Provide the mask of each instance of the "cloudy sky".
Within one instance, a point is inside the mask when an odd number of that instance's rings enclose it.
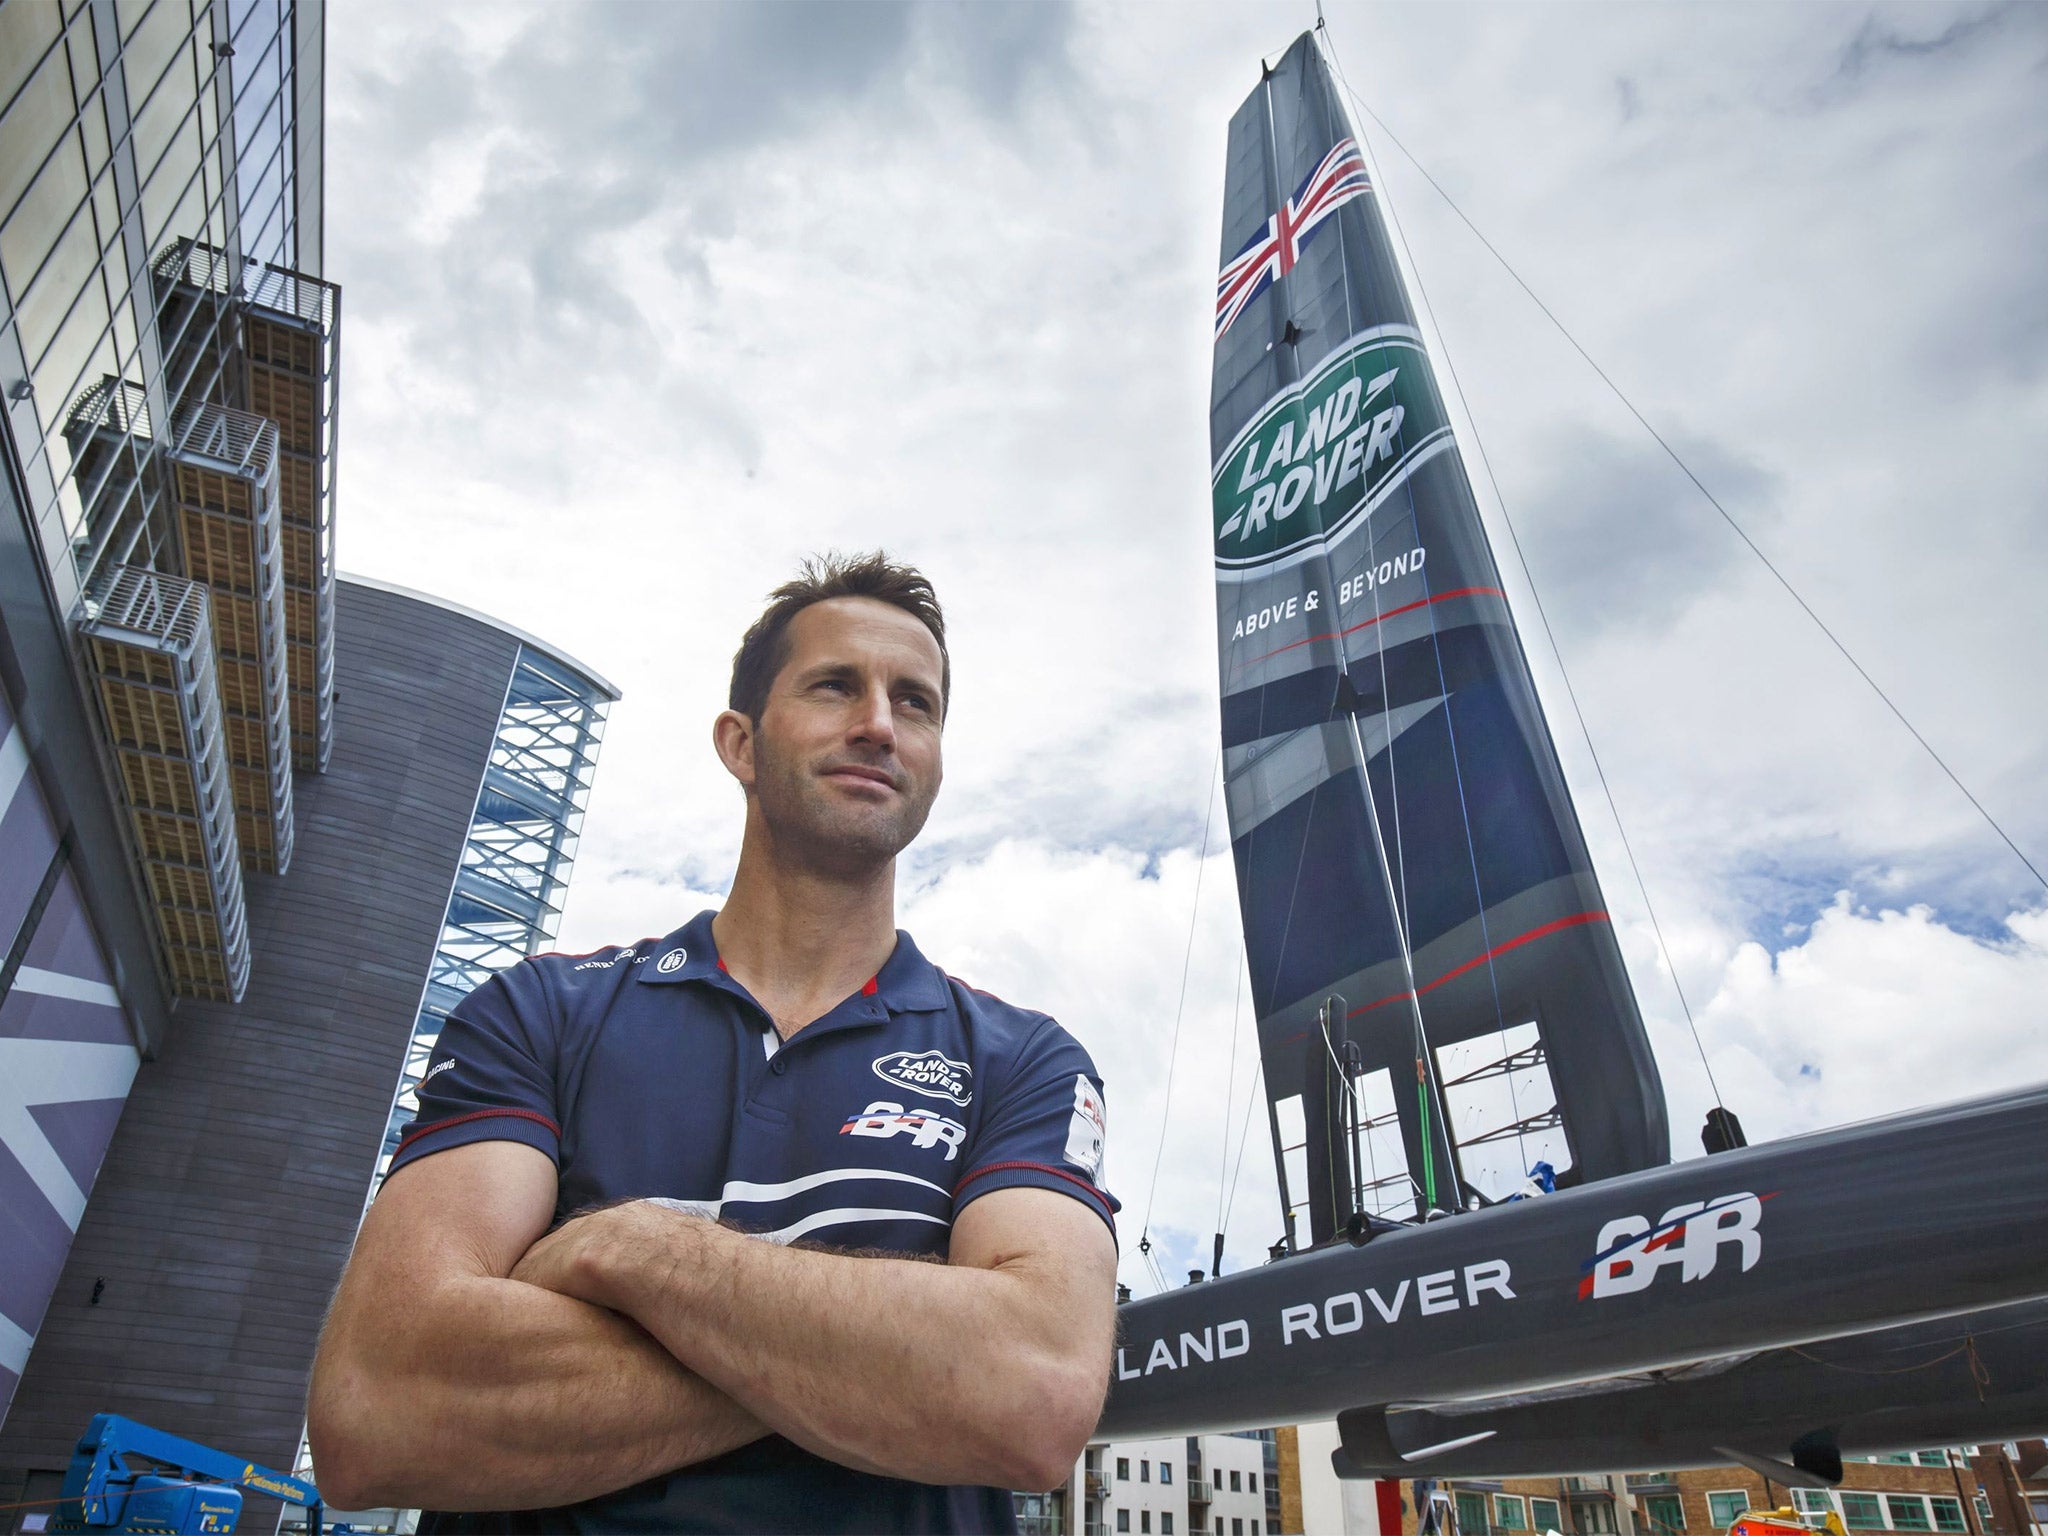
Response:
[[[546,636],[622,686],[586,826],[563,948],[661,933],[720,897],[736,854],[740,807],[707,742],[739,631],[805,551],[884,545],[928,570],[949,607],[957,682],[944,796],[906,871],[902,921],[949,971],[1063,1018],[1109,1079],[1112,1184],[1125,1202],[1125,1279],[1149,1289],[1133,1241],[1146,1222],[1168,1273],[1186,1269],[1226,1204],[1254,1069],[1216,767],[1216,681],[1207,536],[1209,322],[1227,117],[1311,6],[465,6],[361,3],[329,9],[328,271],[347,293],[342,567],[448,596]],[[1330,31],[1353,86],[1681,452],[2034,860],[2048,868],[2044,437],[2048,429],[2048,9],[2035,6],[1353,6],[1329,0]],[[2045,894],[1370,119],[1365,135],[1414,260],[1500,490],[1479,488],[1664,1072],[1678,1154],[1691,1155],[1710,1089],[1500,518],[1514,519],[1723,1095],[1759,1139],[2048,1076],[2048,905]],[[1261,1116],[1228,1215],[1231,1263],[1252,1263],[1280,1229]]]

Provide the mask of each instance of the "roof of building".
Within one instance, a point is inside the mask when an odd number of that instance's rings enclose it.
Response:
[[[620,689],[597,671],[560,648],[511,623],[442,597],[369,576],[344,572],[338,574],[341,581],[397,595],[461,615],[501,631],[570,666],[615,702],[622,697]]]

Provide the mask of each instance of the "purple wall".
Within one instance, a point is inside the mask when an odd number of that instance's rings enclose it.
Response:
[[[60,838],[6,690],[0,687],[0,956],[15,964],[11,980],[0,996],[0,1421],[6,1413],[136,1072],[138,1058],[106,960],[70,868],[55,863]]]

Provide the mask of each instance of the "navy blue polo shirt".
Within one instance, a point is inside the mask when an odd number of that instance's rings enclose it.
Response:
[[[539,1149],[558,1165],[557,1222],[587,1206],[632,1198],[665,1197],[772,1240],[945,1257],[952,1220],[972,1200],[1003,1187],[1043,1187],[1079,1200],[1113,1228],[1118,1203],[1102,1186],[1103,1086],[1086,1052],[1053,1020],[970,988],[931,965],[900,930],[892,956],[862,989],[782,1044],[766,1012],[719,962],[708,910],[666,938],[577,956],[535,956],[483,982],[449,1016],[418,1092],[419,1112],[392,1160],[393,1171],[425,1155],[482,1140],[513,1140]],[[1015,1529],[1007,1491],[919,1484],[846,1469],[773,1434],[731,1453],[591,1502],[518,1517],[436,1516],[421,1529],[1007,1532]]]

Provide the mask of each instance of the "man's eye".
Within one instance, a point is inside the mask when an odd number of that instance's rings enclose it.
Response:
[[[901,702],[910,707],[925,713],[931,713],[931,703],[924,695],[912,693],[901,696]]]

